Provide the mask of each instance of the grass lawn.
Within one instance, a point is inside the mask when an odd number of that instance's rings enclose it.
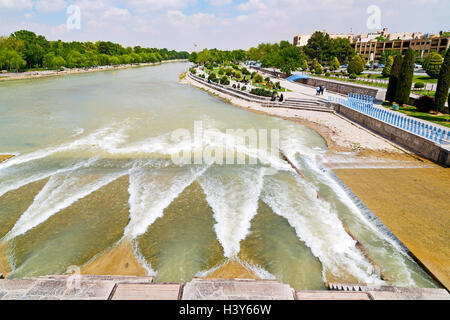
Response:
[[[403,107],[400,107],[399,112],[409,115],[409,116],[417,118],[437,124],[450,128],[450,115],[447,114],[437,115],[432,114],[418,111],[414,106],[407,106]],[[387,103],[383,103],[383,106],[389,109],[393,110],[391,105]]]

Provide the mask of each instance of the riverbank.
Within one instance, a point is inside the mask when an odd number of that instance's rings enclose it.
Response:
[[[105,71],[111,71],[132,68],[136,68],[152,66],[156,66],[168,63],[183,62],[187,62],[187,60],[182,60],[178,59],[176,60],[167,60],[156,63],[148,63],[130,64],[111,66],[101,66],[89,68],[81,68],[65,69],[64,71],[54,70],[39,71],[18,73],[4,74],[0,74],[0,81],[5,81],[22,80],[42,78],[75,74],[96,72]]]
[[[382,157],[387,157],[402,158],[410,160],[410,157],[406,151],[390,142],[359,126],[334,113],[323,112],[286,108],[272,108],[264,107],[260,104],[255,102],[251,102],[224,94],[211,88],[188,77],[186,77],[179,82],[191,85],[219,98],[226,102],[243,109],[254,112],[265,114],[300,123],[318,132],[327,142],[329,153],[340,152],[358,151],[361,155],[372,154],[370,155],[378,154]]]

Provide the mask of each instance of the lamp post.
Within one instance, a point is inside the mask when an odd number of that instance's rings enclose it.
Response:
[[[317,47],[317,50],[320,50],[321,54],[321,67],[323,64],[323,52],[321,48],[319,47]]]

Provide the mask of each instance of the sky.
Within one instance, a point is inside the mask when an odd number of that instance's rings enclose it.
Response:
[[[48,40],[79,41],[95,41],[100,40],[117,42],[125,46],[134,46],[153,47],[192,51],[207,48],[230,49],[247,49],[262,42],[278,42],[284,39],[292,42],[294,35],[312,33],[317,30],[325,30],[331,33],[361,33],[374,32],[377,27],[386,27],[391,32],[407,31],[412,32],[437,33],[441,30],[450,30],[450,0],[243,0],[71,0],[0,0],[0,35],[7,36],[17,30],[26,29],[45,36]]]

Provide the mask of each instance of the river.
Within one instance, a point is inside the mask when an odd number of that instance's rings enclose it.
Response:
[[[83,266],[99,254],[123,241],[130,242],[138,259],[159,282],[189,281],[196,276],[206,275],[231,259],[237,260],[263,278],[281,281],[297,289],[323,289],[325,281],[333,279],[349,279],[360,283],[379,284],[387,283],[415,287],[435,287],[433,281],[407,254],[402,247],[356,207],[337,183],[320,167],[320,159],[326,157],[327,145],[318,133],[300,124],[239,109],[193,87],[178,83],[178,75],[189,67],[184,62],[159,66],[0,83],[0,153],[15,154],[14,158],[0,164],[0,243],[11,269],[8,278],[16,278],[65,273],[70,266]],[[258,144],[252,144],[251,138],[238,140],[239,130],[257,133]],[[273,150],[279,147],[304,175],[300,175]],[[236,150],[235,161],[224,161],[229,150]],[[362,252],[349,232],[363,245],[370,258]],[[177,162],[181,155],[192,155],[191,161]],[[224,155],[214,151],[221,143],[225,144]],[[224,160],[210,163],[205,154]],[[238,154],[244,158],[244,163],[237,162]]]

